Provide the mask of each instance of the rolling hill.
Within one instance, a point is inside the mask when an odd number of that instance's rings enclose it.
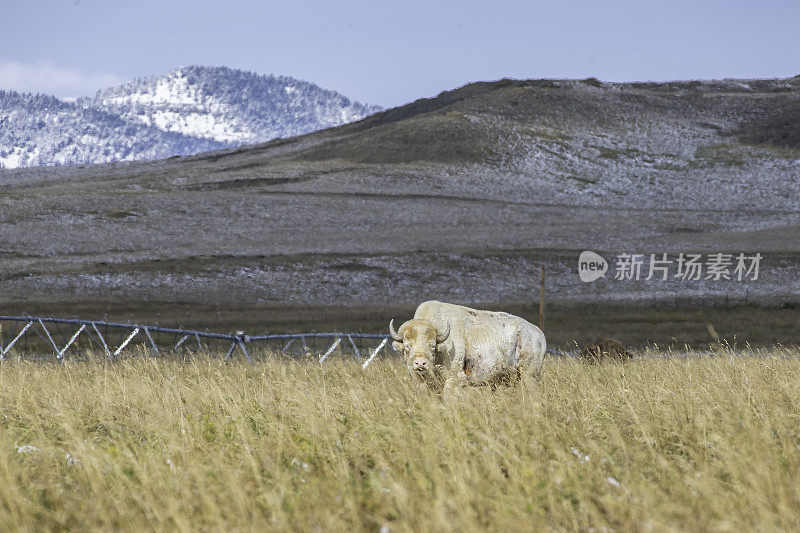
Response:
[[[7,170],[0,173],[0,246],[8,252],[0,270],[0,304],[7,308],[97,310],[175,317],[175,309],[207,317],[241,313],[258,325],[317,320],[322,312],[374,322],[429,298],[493,307],[522,308],[537,299],[539,265],[547,265],[549,299],[555,305],[634,304],[692,299],[701,306],[716,298],[767,305],[792,303],[800,292],[800,151],[797,134],[800,77],[787,79],[696,81],[653,83],[604,83],[597,80],[508,80],[475,83],[334,128],[269,142],[156,161],[97,165],[83,169],[47,168]],[[577,257],[582,250],[595,250],[610,259],[617,253],[763,253],[759,280],[616,280],[609,276],[587,285],[577,278]]]

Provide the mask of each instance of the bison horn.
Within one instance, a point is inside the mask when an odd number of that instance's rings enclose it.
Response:
[[[446,329],[442,334],[438,334],[438,331],[437,334],[437,343],[442,343],[446,341],[449,336],[450,332],[450,325],[448,321]]]
[[[404,340],[403,339],[395,330],[393,326],[393,319],[390,320],[389,329],[390,333],[393,339],[398,342],[402,342]]]

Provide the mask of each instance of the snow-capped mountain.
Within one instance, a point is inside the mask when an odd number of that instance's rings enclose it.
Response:
[[[116,161],[149,159],[216,149],[227,145],[216,141],[170,132],[128,121],[119,116],[91,107],[82,107],[73,102],[63,101],[51,96],[31,95],[0,91],[0,168],[10,168],[45,165],[84,164]]]
[[[121,86],[101,91],[95,96],[68,101],[49,96],[0,91],[0,168],[61,164],[78,164],[149,159],[188,154],[301,134],[358,120],[381,109],[352,101],[337,92],[321,88],[315,84],[283,76],[266,76],[229,68],[192,66],[182,67],[162,76],[136,80]]]
[[[81,100],[85,106],[100,109],[161,130],[237,144],[261,142],[274,138],[292,136],[357,120],[380,109],[355,102],[333,91],[323,89],[314,84],[287,77],[266,76],[222,67],[214,68],[193,66],[180,68],[161,77],[133,81],[129,84],[99,92],[94,98]]]

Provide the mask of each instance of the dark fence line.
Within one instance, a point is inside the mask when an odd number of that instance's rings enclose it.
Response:
[[[210,353],[209,342],[221,343],[228,348],[223,360],[229,360],[237,349],[252,363],[249,347],[257,343],[265,346],[279,341],[283,346],[280,352],[285,355],[308,357],[319,348],[319,341],[323,341],[326,351],[317,355],[321,363],[339,347],[341,352],[349,351],[365,369],[387,346],[392,351],[389,334],[369,334],[357,332],[314,332],[291,334],[248,335],[242,331],[230,334],[138,324],[31,316],[14,316],[0,315],[0,360],[5,359],[15,345],[24,344],[23,350],[16,350],[24,353],[40,350],[42,343],[52,353],[56,360],[62,360],[69,350],[78,351],[81,339],[101,349],[110,361],[120,356],[138,336],[138,345],[153,355],[159,355],[165,349],[173,353],[194,352],[204,350]],[[4,334],[2,326],[3,322],[10,325]],[[65,331],[60,326],[74,326]],[[369,346],[374,341],[380,341],[377,346]],[[60,338],[60,343],[55,342],[54,337]],[[313,351],[309,344],[315,345]]]

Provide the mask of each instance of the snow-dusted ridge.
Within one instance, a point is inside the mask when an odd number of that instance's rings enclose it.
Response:
[[[164,75],[136,80],[120,86],[100,91],[94,96],[69,101],[49,96],[0,91],[0,169],[44,165],[82,164],[149,159],[189,154],[301,134],[354,121],[380,110],[378,106],[371,106],[352,101],[337,92],[321,88],[315,84],[284,76],[263,75],[222,67],[189,66],[176,69]]]

